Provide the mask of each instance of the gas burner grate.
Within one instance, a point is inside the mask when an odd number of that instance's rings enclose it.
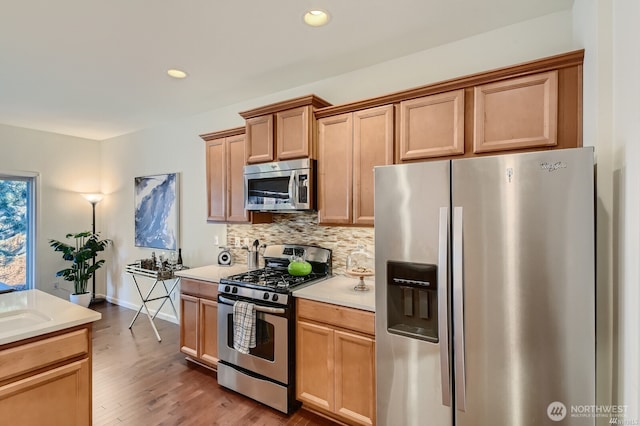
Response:
[[[306,276],[294,276],[290,274],[285,270],[270,268],[264,268],[234,275],[224,278],[224,283],[238,285],[248,285],[272,288],[273,289],[289,289],[298,285],[303,284],[325,276],[314,272]]]

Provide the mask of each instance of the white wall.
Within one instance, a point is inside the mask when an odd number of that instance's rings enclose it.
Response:
[[[617,376],[621,379],[618,387],[619,397],[618,401],[629,406],[628,418],[640,421],[640,338],[639,334],[640,314],[640,170],[640,94],[640,50],[637,43],[640,38],[638,23],[640,16],[640,3],[636,0],[618,0],[613,2],[613,108],[614,180],[617,184],[613,191],[620,195],[616,202],[618,226],[616,235],[620,238],[615,246],[618,252],[616,258],[619,277],[617,298],[618,346],[617,358],[618,364]]]
[[[640,38],[637,20],[640,15],[640,4],[635,0],[576,0],[574,7],[574,26],[576,39],[586,48],[584,71],[584,144],[595,146],[597,162],[597,233],[598,237],[597,256],[597,281],[598,403],[627,405],[626,418],[629,422],[640,421],[640,392],[638,388],[640,373],[638,362],[640,355],[638,330],[640,298],[638,287],[640,276],[638,257],[640,253],[640,174],[637,166],[640,160],[640,108],[637,101],[640,95],[638,79],[640,72],[640,56],[636,41]],[[609,418],[601,418],[598,424],[608,424]]]
[[[96,141],[31,130],[15,127],[0,125],[0,172],[25,171],[39,173],[39,185],[37,189],[37,218],[35,287],[67,299],[68,292],[54,289],[53,285],[57,280],[63,288],[72,289],[73,285],[63,281],[55,276],[55,272],[67,266],[58,253],[53,252],[47,242],[50,238],[62,240],[67,233],[91,230],[91,205],[78,193],[87,192],[95,192],[100,190],[100,143]],[[97,274],[97,286],[104,281],[104,275]],[[97,205],[97,213],[101,206]]]
[[[638,80],[640,73],[640,51],[637,44],[640,37],[637,20],[640,16],[640,4],[635,0],[618,0],[613,2],[613,92],[612,124],[614,201],[614,234],[614,306],[617,342],[614,361],[616,377],[618,381],[616,402],[630,406],[626,417],[640,422],[640,349],[639,345],[640,303],[640,267],[639,263],[640,245],[640,176],[639,168],[640,160],[640,86]]]
[[[102,148],[103,189],[108,195],[104,202],[105,234],[116,241],[116,254],[108,269],[108,296],[122,305],[133,307],[139,306],[139,297],[135,292],[130,277],[122,273],[126,263],[149,256],[151,251],[134,248],[133,219],[133,177],[166,172],[180,172],[182,180],[181,225],[184,263],[194,267],[213,263],[218,251],[213,247],[214,236],[219,235],[221,243],[225,241],[226,226],[206,223],[206,200],[204,143],[197,135],[204,133],[239,126],[245,124],[237,112],[306,94],[314,93],[333,103],[338,104],[381,95],[460,76],[515,64],[580,48],[573,43],[571,12],[562,12],[518,24],[339,76],[226,107],[150,129],[104,141]]]

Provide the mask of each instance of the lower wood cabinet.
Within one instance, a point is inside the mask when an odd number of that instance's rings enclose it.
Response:
[[[180,331],[180,351],[193,360],[216,370],[218,361],[217,333],[218,319],[217,284],[208,282],[182,278],[181,285],[180,306],[181,310]]]
[[[297,320],[296,365],[296,389],[297,399],[302,402],[305,408],[349,424],[366,425],[375,425],[375,355],[374,314],[370,312],[302,299],[298,299]]]
[[[53,333],[0,347],[0,412],[6,424],[25,425],[72,425],[83,426],[92,424],[91,347],[91,325],[71,330]]]

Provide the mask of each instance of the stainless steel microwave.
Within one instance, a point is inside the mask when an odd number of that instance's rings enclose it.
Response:
[[[245,209],[249,210],[281,212],[303,210],[315,210],[315,160],[305,159],[297,159],[286,161],[258,164],[244,166],[244,183]]]

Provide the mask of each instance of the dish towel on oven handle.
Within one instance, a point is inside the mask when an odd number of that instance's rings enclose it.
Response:
[[[236,301],[233,306],[233,313],[234,349],[243,354],[248,354],[250,348],[256,348],[256,320],[255,305],[252,303],[241,301]]]

